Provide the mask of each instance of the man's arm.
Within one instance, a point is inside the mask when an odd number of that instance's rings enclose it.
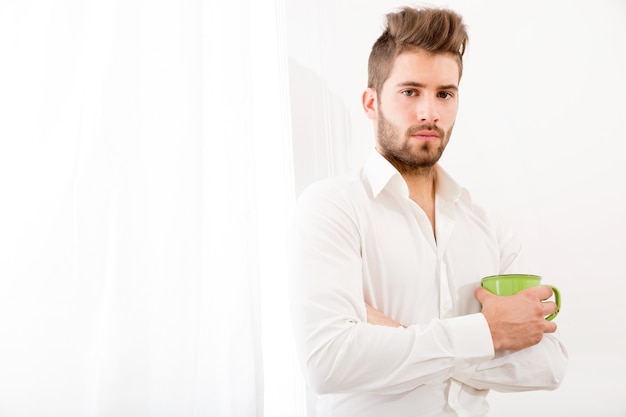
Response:
[[[478,389],[492,389],[504,392],[514,392],[534,390],[550,390],[558,388],[564,376],[568,360],[567,352],[559,339],[552,334],[556,331],[556,324],[545,320],[545,316],[552,313],[557,307],[552,302],[540,302],[551,296],[551,287],[536,287],[509,297],[496,296],[479,287],[476,292],[478,298],[484,305],[483,311],[491,330],[495,353],[495,358],[485,360],[479,364],[465,367],[459,367],[451,377]],[[367,304],[368,322],[372,324],[395,327],[400,324]],[[537,308],[535,303],[539,301],[542,305]]]
[[[513,296],[504,297],[495,295],[480,286],[475,291],[477,300],[482,304],[482,312],[489,326],[493,345],[495,351],[517,351],[535,345],[541,341],[545,333],[554,333],[557,327],[555,322],[545,320],[546,316],[552,314],[557,308],[555,303],[546,301],[552,294],[552,289],[547,286],[539,286],[524,290]],[[406,327],[366,303],[367,321],[371,324],[393,327]]]

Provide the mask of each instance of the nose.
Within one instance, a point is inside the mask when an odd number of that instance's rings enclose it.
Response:
[[[439,112],[437,104],[435,98],[429,97],[422,97],[422,100],[419,100],[416,111],[417,111],[416,117],[420,123],[435,123],[439,121]]]

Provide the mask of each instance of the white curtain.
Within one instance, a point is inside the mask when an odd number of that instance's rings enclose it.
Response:
[[[284,236],[294,198],[291,157],[283,5],[279,0],[222,1],[204,0],[68,0],[64,2],[0,0],[0,348],[0,417],[148,416],[303,416],[302,384],[293,357],[286,297]]]

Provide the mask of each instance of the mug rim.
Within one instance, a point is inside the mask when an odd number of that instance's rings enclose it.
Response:
[[[540,280],[543,278],[539,275],[533,274],[519,274],[511,273],[509,274],[499,274],[487,276],[482,278],[481,281],[488,280],[503,278],[513,277],[526,278],[531,278]]]

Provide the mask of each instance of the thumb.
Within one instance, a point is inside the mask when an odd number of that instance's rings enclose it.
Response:
[[[487,290],[481,286],[475,290],[475,298],[482,304],[485,299],[494,294],[492,294]]]

